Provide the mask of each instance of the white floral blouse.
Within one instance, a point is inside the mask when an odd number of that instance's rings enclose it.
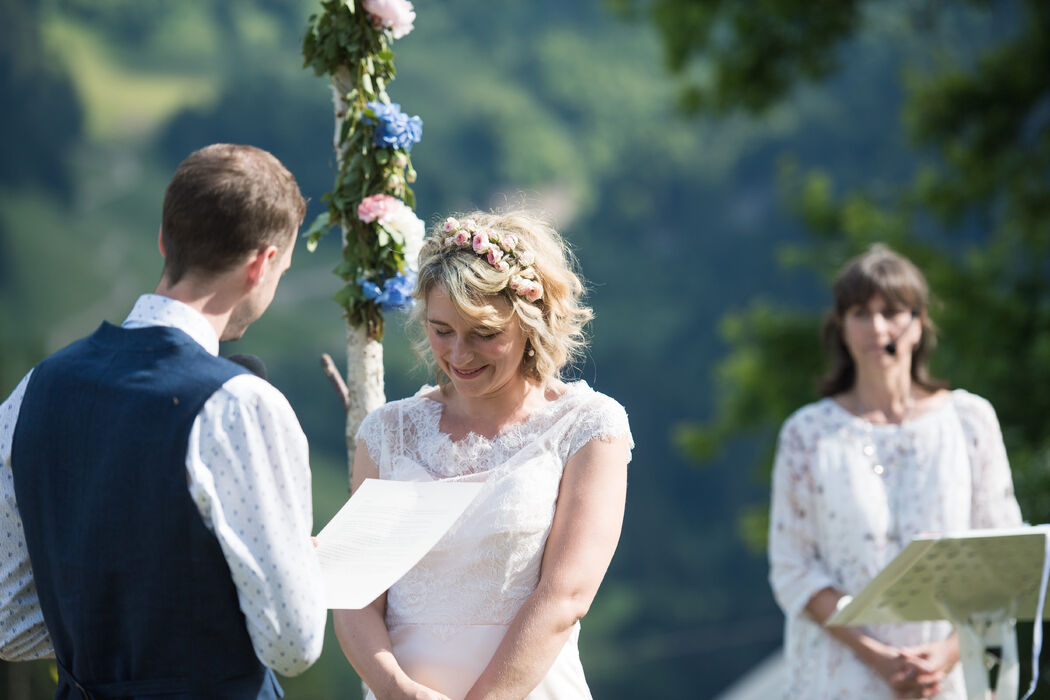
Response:
[[[984,398],[956,389],[942,406],[902,424],[874,424],[853,415],[829,398],[802,407],[784,423],[779,438],[773,476],[769,549],[771,585],[777,601],[786,616],[785,655],[789,672],[785,698],[893,698],[888,684],[810,618],[803,608],[814,594],[829,585],[852,595],[860,591],[912,538],[920,534],[1019,525],[1022,519],[1014,494],[1007,457],[995,411]],[[887,643],[902,646],[944,639],[952,629],[946,621],[870,627],[870,634]],[[958,665],[938,698],[965,698],[964,685]]]

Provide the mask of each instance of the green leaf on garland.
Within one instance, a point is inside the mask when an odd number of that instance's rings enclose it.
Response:
[[[357,288],[356,284],[352,285],[348,284],[338,291],[332,298],[334,301],[342,307],[349,309],[355,295],[354,293]]]
[[[309,227],[306,232],[306,249],[311,253],[315,251],[321,238],[328,233],[331,227],[329,212],[326,211],[316,217]]]
[[[345,280],[352,280],[356,278],[357,266],[349,261],[344,259],[332,271],[335,275]]]
[[[381,225],[377,229],[387,233],[389,240],[391,240],[399,246],[403,246],[405,242],[403,234],[399,231],[395,229],[389,229]]]

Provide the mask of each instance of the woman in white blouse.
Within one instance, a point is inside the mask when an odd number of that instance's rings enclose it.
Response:
[[[928,375],[927,362],[935,343],[934,328],[927,314],[928,287],[920,271],[909,261],[880,244],[845,264],[834,282],[835,304],[824,325],[824,341],[833,365],[822,386],[823,399],[796,411],[781,428],[774,467],[769,548],[773,592],[786,617],[785,654],[789,670],[786,698],[965,698],[957,639],[948,623],[938,622],[856,628],[823,627],[845,596],[858,593],[912,538],[920,534],[1019,525],[1021,520],[996,414],[987,400],[958,388],[951,392]]]
[[[616,401],[591,389],[585,382],[563,382],[559,372],[583,348],[583,329],[592,312],[581,303],[582,289],[562,240],[552,228],[522,213],[494,215],[479,212],[460,219],[449,218],[426,240],[420,254],[415,316],[427,336],[418,349],[437,371],[438,386],[423,386],[415,396],[389,403],[368,416],[359,428],[352,487],[368,477],[409,481],[468,481],[484,483],[480,494],[446,536],[403,578],[363,611],[334,611],[334,626],[343,651],[366,684],[369,698],[590,700],[577,648],[580,625],[615,551],[624,511],[627,466],[633,444],[625,411]]]

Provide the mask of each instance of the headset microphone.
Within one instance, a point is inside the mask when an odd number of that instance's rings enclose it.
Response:
[[[897,342],[910,327],[912,323],[918,316],[918,312],[912,309],[910,320],[900,332],[888,343],[884,347],[885,352],[891,356],[895,356],[897,351]]]

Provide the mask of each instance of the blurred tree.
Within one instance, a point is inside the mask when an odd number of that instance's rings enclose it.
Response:
[[[685,83],[680,95],[681,106],[688,112],[713,111],[722,112],[739,107],[755,111],[767,109],[785,97],[798,82],[816,80],[828,76],[837,66],[839,44],[858,30],[863,2],[859,0],[778,0],[770,2],[739,2],[735,0],[610,0],[611,5],[624,13],[645,6],[663,39],[666,64],[671,72],[683,78]]]
[[[68,74],[60,69],[42,43],[39,25],[39,4],[30,0],[0,0],[0,15],[5,19],[0,25],[0,102],[8,107],[0,111],[0,133],[6,134],[3,157],[0,161],[0,186],[19,187],[38,185],[63,198],[69,198],[71,185],[67,159],[72,147],[80,140],[82,125],[81,107]]]
[[[207,141],[233,141],[252,144],[273,152],[295,175],[300,186],[308,196],[323,192],[330,186],[333,157],[327,160],[318,157],[331,147],[331,117],[327,114],[330,102],[315,84],[268,73],[261,69],[235,82],[225,83],[215,104],[204,107],[188,107],[174,116],[162,130],[157,140],[159,153],[165,164],[173,169],[191,152]]]
[[[5,19],[0,25],[0,101],[6,108],[0,111],[0,132],[5,135],[3,156],[0,160],[0,196],[15,191],[44,190],[50,198],[66,203],[72,196],[72,176],[69,156],[81,139],[83,118],[81,107],[69,75],[60,68],[41,40],[39,4],[31,0],[0,0],[0,15]],[[41,335],[31,325],[17,287],[16,257],[6,221],[0,221],[0,328],[19,330],[0,334],[0,386],[12,386],[32,359],[40,355]]]

